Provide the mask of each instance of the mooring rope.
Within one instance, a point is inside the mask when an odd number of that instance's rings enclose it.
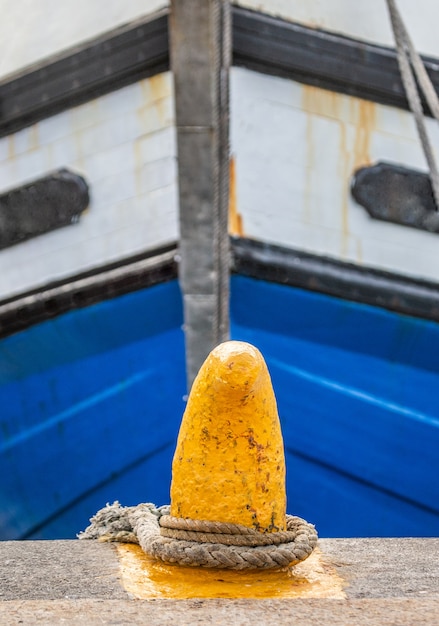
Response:
[[[281,568],[293,565],[309,557],[317,543],[317,535],[314,526],[299,517],[287,515],[287,531],[264,533],[237,524],[183,519],[170,516],[168,506],[158,508],[151,504],[143,504],[133,507],[123,507],[117,502],[98,511],[91,520],[91,525],[79,535],[79,539],[96,539],[103,541],[138,543],[147,555],[165,562],[198,567],[232,569],[236,570]]]

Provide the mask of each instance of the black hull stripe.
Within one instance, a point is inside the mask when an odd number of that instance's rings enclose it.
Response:
[[[314,291],[361,303],[368,304],[407,315],[439,322],[439,285],[432,282],[410,278],[400,275],[312,254],[252,240],[235,238],[232,244],[234,269],[236,273],[260,279]]]
[[[0,81],[0,136],[5,136],[59,112],[169,69],[168,18],[166,11],[157,16],[109,33],[70,52],[23,71],[20,75]],[[334,91],[401,108],[408,108],[400,77],[395,51],[390,48],[366,43],[324,31],[314,29],[245,9],[233,7],[233,64],[260,72],[287,78]],[[439,92],[439,61],[425,56],[426,67],[435,87]]]
[[[439,284],[405,277],[400,275],[360,266],[266,243],[242,238],[231,238],[232,268],[235,273],[258,279],[301,288],[361,303],[368,304],[407,315],[439,322]],[[0,303],[0,338],[4,337],[71,310],[75,309],[178,278],[177,247],[173,245],[149,252],[147,256],[130,259],[111,267],[102,268],[43,287]]]
[[[14,78],[0,83],[0,136],[5,136],[55,114],[169,69],[168,34],[167,13],[148,21],[113,31],[105,36],[77,49],[72,53],[38,66]]]
[[[81,308],[177,278],[177,264],[175,258],[176,244],[163,249],[150,251],[147,256],[123,261],[120,265],[102,268],[58,282],[4,301],[0,305],[0,339],[14,333],[72,310]]]

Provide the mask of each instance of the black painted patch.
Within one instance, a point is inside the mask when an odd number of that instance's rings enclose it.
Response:
[[[64,168],[45,177],[24,186],[8,191],[0,196],[0,250],[55,229],[72,224],[78,221],[81,214],[86,208],[89,202],[88,186],[82,177]]]
[[[361,168],[355,172],[351,187],[352,197],[375,219],[386,221],[432,232],[439,232],[439,214],[436,209],[430,178],[427,174],[389,163],[379,163],[373,166]]]

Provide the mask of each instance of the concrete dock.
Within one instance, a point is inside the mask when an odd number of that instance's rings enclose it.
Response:
[[[319,544],[319,560],[335,579],[340,590],[335,597],[329,593],[320,597],[297,597],[290,599],[187,599],[183,600],[155,599],[143,600],[133,597],[124,584],[119,548],[114,544],[91,541],[56,541],[0,542],[0,624],[73,624],[102,625],[146,624],[153,626],[175,623],[179,625],[210,624],[241,626],[260,624],[296,624],[302,626],[313,624],[387,626],[439,624],[439,539],[391,539],[320,539]]]

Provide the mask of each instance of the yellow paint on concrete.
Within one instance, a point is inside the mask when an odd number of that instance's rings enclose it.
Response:
[[[120,562],[121,581],[127,592],[138,599],[166,598],[171,599],[210,598],[318,598],[345,599],[344,582],[339,576],[333,566],[326,562],[317,547],[307,560],[291,568],[275,571],[247,570],[241,571],[195,568],[164,564],[145,555],[139,546],[132,544],[118,544],[117,548]]]
[[[182,422],[173,463],[171,491],[171,514],[175,517],[237,523],[266,532],[284,530],[286,521],[285,464],[282,437],[275,398],[268,369],[260,352],[253,346],[244,342],[230,341],[219,345],[209,355],[194,382]]]

